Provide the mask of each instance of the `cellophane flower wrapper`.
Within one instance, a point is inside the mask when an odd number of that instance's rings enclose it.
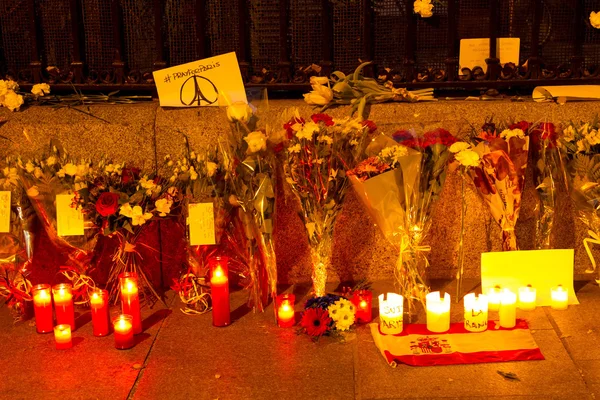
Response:
[[[5,304],[11,309],[16,320],[22,320],[26,315],[26,302],[31,300],[31,283],[27,278],[30,272],[30,266],[33,254],[33,225],[35,221],[35,212],[30,203],[18,176],[18,167],[15,159],[7,159],[0,163],[0,191],[10,192],[10,202],[7,210],[2,210],[10,215],[9,232],[0,233],[0,297],[5,299]]]
[[[220,142],[220,150],[227,173],[227,179],[230,194],[229,202],[234,208],[234,232],[228,235],[228,239],[238,262],[245,262],[247,267],[246,280],[249,293],[249,304],[256,311],[262,312],[270,298],[275,299],[277,292],[277,269],[273,238],[275,226],[275,196],[276,160],[273,148],[273,133],[269,126],[259,127],[259,116],[266,111],[263,107],[253,109],[247,104],[235,103],[226,105],[226,114],[231,127],[225,139]]]
[[[488,207],[493,218],[502,230],[502,251],[510,251],[519,249],[515,232],[515,227],[518,219],[525,182],[525,176],[527,165],[529,148],[528,123],[524,123],[523,129],[517,127],[497,130],[494,123],[484,124],[484,131],[479,135],[480,143],[472,149],[478,153],[481,160],[480,165],[469,170],[474,185]]]
[[[324,296],[328,270],[331,260],[334,229],[337,218],[342,209],[350,181],[346,171],[354,167],[363,156],[367,135],[376,128],[372,122],[349,119],[336,120],[325,114],[314,114],[308,121],[301,117],[296,110],[289,110],[283,118],[286,122],[284,126],[287,136],[286,151],[287,159],[284,166],[287,181],[300,203],[300,217],[306,229],[311,255],[313,270],[312,276],[314,297]]]
[[[439,197],[445,180],[449,157],[448,146],[456,140],[452,135],[442,130],[427,133],[421,138],[413,131],[401,131],[394,134],[395,140],[380,134],[367,148],[368,158],[350,173],[353,186],[367,210],[388,241],[392,244],[399,254],[394,270],[397,285],[401,294],[407,299],[407,311],[413,314],[415,302],[421,302],[424,306],[425,296],[429,291],[426,281],[425,272],[428,262],[426,253],[431,249],[425,242],[431,223],[432,206]]]
[[[588,230],[588,237],[582,240],[590,261],[591,267],[587,269],[586,273],[596,273],[596,262],[591,251],[590,245],[600,245],[600,122],[597,116],[592,122],[570,122],[563,125],[562,134],[559,139],[564,159],[564,172],[567,177],[572,199],[580,220],[582,221]]]

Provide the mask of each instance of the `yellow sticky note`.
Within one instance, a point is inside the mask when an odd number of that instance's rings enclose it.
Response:
[[[74,196],[73,194],[58,194],[56,198],[57,231],[59,236],[75,236],[84,235],[84,219],[81,210],[71,207]]]
[[[213,57],[152,72],[156,85],[161,106],[170,107],[218,106],[219,94],[224,94],[232,103],[237,102],[247,103],[246,93],[235,51]]]
[[[10,232],[10,229],[11,193],[10,191],[0,191],[0,233],[6,233]]]
[[[212,245],[216,244],[215,236],[214,217],[213,203],[198,203],[189,205],[189,219],[188,217],[189,229],[190,245]]]
[[[485,61],[490,55],[490,38],[482,38],[480,39],[461,39],[460,43],[459,64],[459,68],[469,68],[471,70],[477,66],[482,67],[484,71],[487,71],[487,65]],[[511,62],[519,66],[520,42],[520,38],[497,38],[497,54],[501,65]]]
[[[551,288],[561,285],[569,291],[569,304],[579,304],[575,294],[573,285],[574,249],[553,249],[551,250],[538,250],[516,251],[482,253],[481,258],[482,293],[487,293],[489,289],[497,286],[510,289],[513,293],[518,293],[518,288],[530,285],[536,289],[536,300],[537,306],[551,306]]]

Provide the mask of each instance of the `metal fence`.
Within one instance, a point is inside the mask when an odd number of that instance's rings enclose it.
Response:
[[[24,85],[47,81],[59,89],[73,84],[82,89],[101,89],[154,90],[151,71],[230,51],[236,51],[244,79],[248,86],[264,85],[270,88],[285,90],[305,88],[311,75],[326,75],[335,70],[351,71],[362,61],[374,61],[365,74],[411,87],[457,88],[461,89],[519,87],[546,84],[600,83],[600,30],[592,27],[588,19],[591,11],[600,11],[600,0],[444,0],[435,4],[433,17],[425,19],[413,13],[413,0],[0,0],[0,75],[18,80]],[[464,38],[490,38],[490,54],[483,68],[459,69],[458,61],[459,41]],[[520,64],[499,65],[496,43],[497,37],[516,37],[520,39]]]

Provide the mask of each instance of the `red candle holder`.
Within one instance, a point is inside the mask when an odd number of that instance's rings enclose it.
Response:
[[[351,300],[356,308],[356,318],[359,323],[367,323],[372,321],[372,291],[364,289],[354,291]]]
[[[53,286],[52,291],[54,305],[57,325],[66,324],[70,325],[71,331],[75,331],[75,323],[72,288],[72,285],[67,283],[62,283]]]
[[[71,328],[69,324],[61,324],[55,326],[54,329],[56,349],[60,350],[72,348]]]
[[[47,333],[52,332],[54,327],[52,309],[52,304],[51,287],[47,284],[39,284],[32,287],[33,304],[34,308],[36,331],[39,333]]]
[[[113,324],[115,344],[115,348],[120,350],[131,349],[134,345],[134,338],[133,317],[130,315],[122,314],[117,316],[113,320]]]
[[[276,301],[278,326],[282,328],[293,327],[295,324],[295,312],[294,308],[295,302],[295,294],[282,294],[277,296]]]
[[[108,291],[96,288],[95,288],[89,294],[92,317],[93,335],[100,337],[105,336],[109,334],[109,310]]]
[[[120,292],[122,311],[123,314],[132,316],[133,332],[134,334],[138,334],[142,333],[142,326],[138,284],[138,277],[136,273],[132,272],[126,272],[119,275],[120,288]]]
[[[229,293],[228,270],[228,257],[224,256],[218,256],[209,258],[210,277],[211,289],[212,305],[213,325],[217,327],[222,327],[227,326],[231,323],[230,318],[230,300]]]

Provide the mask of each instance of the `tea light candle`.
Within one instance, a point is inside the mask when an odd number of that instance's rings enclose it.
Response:
[[[514,328],[516,324],[516,309],[517,295],[513,292],[508,289],[504,289],[501,294],[501,299],[499,312],[500,326],[504,328]]]
[[[551,308],[555,310],[566,310],[568,307],[568,289],[561,286],[563,285],[559,285],[556,287],[551,289]]]
[[[444,297],[442,299],[440,292],[436,291],[437,292],[432,292],[426,295],[427,321],[427,329],[432,332],[439,333],[448,331],[450,326],[450,296],[448,293],[444,293]]]
[[[132,348],[134,344],[134,340],[133,317],[130,315],[121,314],[113,319],[113,324],[115,344],[115,348],[122,350]]]
[[[283,328],[288,327],[293,327],[295,324],[295,313],[294,309],[295,299],[295,294],[283,294],[278,296],[276,300],[277,308],[277,316],[278,326]]]
[[[222,327],[230,325],[230,300],[229,293],[228,270],[228,257],[221,257],[217,256],[209,259],[209,264],[211,275],[210,279],[212,303],[213,325],[217,327]]]
[[[105,290],[95,288],[90,294],[90,301],[92,317],[93,335],[96,336],[105,336],[109,334],[109,317],[108,292]]]
[[[536,309],[536,289],[530,286],[529,286],[519,288],[518,294],[519,298],[518,301],[519,305],[519,309],[526,311],[530,311]]]
[[[488,301],[488,310],[491,311],[498,311],[500,307],[501,293],[501,288],[497,286],[496,287],[490,288],[487,295]]]
[[[386,295],[382,294],[378,296],[379,304],[380,323],[379,325],[381,333],[385,334],[394,335],[401,333],[403,330],[403,307],[404,299],[401,295],[394,293],[387,293]]]
[[[57,350],[67,349],[72,347],[71,328],[69,324],[61,324],[54,327],[54,329],[56,348]]]
[[[369,290],[358,290],[354,291],[351,299],[356,308],[356,316],[358,323],[369,323],[372,319],[372,292]]]
[[[471,332],[482,332],[487,329],[488,321],[488,301],[487,296],[481,294],[477,297],[473,292],[464,296],[464,325],[465,329]]]
[[[133,272],[126,272],[119,275],[121,304],[122,308],[122,314],[129,315],[132,317],[133,331],[134,334],[138,334],[142,333],[142,325],[138,287],[137,274]]]
[[[64,283],[55,285],[52,289],[54,305],[55,309],[56,321],[57,324],[69,324],[73,332],[75,329],[75,322],[73,301],[72,288],[71,284]]]
[[[39,333],[47,333],[52,332],[54,324],[53,325],[52,301],[50,285],[46,284],[40,284],[32,287],[33,302],[34,308],[36,331]]]

